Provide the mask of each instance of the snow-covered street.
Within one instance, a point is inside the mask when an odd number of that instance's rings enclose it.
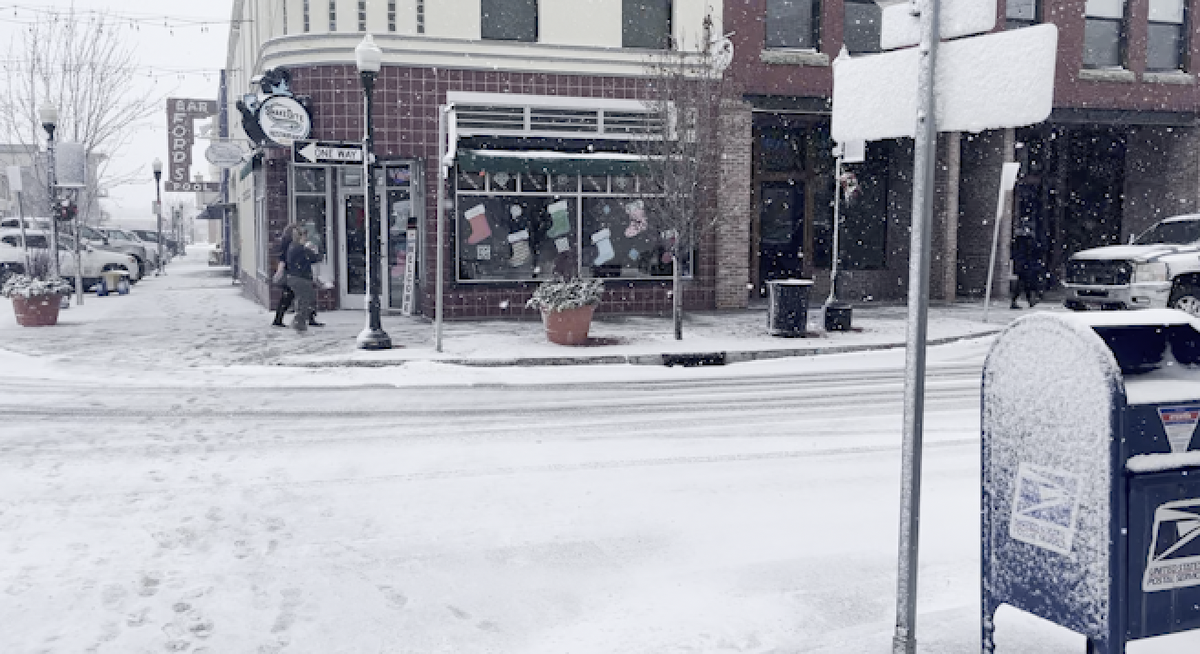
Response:
[[[310,369],[186,365],[161,356],[170,333],[142,334],[148,345],[109,359],[98,340],[96,359],[2,353],[0,412],[7,418],[0,442],[0,607],[5,652],[755,652],[879,654],[889,651],[894,615],[903,352],[895,351],[799,358],[698,369],[627,366],[467,369],[429,361],[379,369]],[[919,632],[920,652],[952,653],[979,651],[979,371],[988,340],[970,340],[930,350]],[[999,652],[1040,654],[1083,652],[1082,638],[1002,610],[999,622]],[[147,282],[126,298],[88,298],[85,311],[142,296],[143,307],[161,307],[182,297]],[[1196,647],[1196,638],[1137,642],[1130,652],[1181,652]],[[262,311],[234,297],[223,308],[262,317]],[[131,328],[152,323],[132,312]],[[26,329],[23,348],[40,332]]]

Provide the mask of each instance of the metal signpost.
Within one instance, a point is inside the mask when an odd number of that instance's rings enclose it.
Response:
[[[940,0],[918,0],[886,8],[883,18],[884,47],[913,44],[914,23],[919,20],[919,46],[855,59],[843,53],[835,61],[831,134],[836,142],[915,137],[905,390],[905,411],[902,458],[902,491],[896,623],[893,645],[894,654],[913,654],[916,648],[915,625],[919,529],[930,246],[937,131],[976,131],[1033,124],[1047,119],[1053,104],[1053,75],[1057,51],[1057,27],[1049,24],[941,43],[942,27],[948,35],[963,36],[991,31],[996,21],[996,3],[986,0],[958,1],[948,22],[940,16]],[[994,50],[1009,53],[1001,62],[985,55]]]

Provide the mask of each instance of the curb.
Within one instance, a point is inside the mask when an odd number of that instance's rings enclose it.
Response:
[[[449,358],[411,359],[381,361],[355,360],[317,362],[275,363],[281,367],[308,368],[376,368],[399,367],[410,363],[426,361],[445,364],[484,368],[589,365],[650,365],[671,367],[677,365],[684,367],[721,365],[763,360],[889,350],[907,347],[905,342],[781,349],[709,352],[618,355],[496,358],[492,359]],[[955,336],[927,340],[927,347],[986,337],[999,333],[1000,329],[995,329]]]

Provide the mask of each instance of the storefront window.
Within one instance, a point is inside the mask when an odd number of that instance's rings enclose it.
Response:
[[[389,166],[384,169],[383,190],[386,200],[385,206],[388,235],[388,265],[387,282],[389,286],[389,307],[398,309],[402,307],[409,252],[409,236],[415,236],[417,225],[413,210],[412,185],[412,170],[409,164]],[[415,247],[411,255],[416,256]]]
[[[652,229],[653,198],[638,197],[638,179],[632,175],[594,175],[522,173],[477,173],[460,171],[457,176],[457,250],[460,281],[534,281],[558,275],[566,277],[645,278],[670,277],[674,262],[669,252],[674,235]],[[691,274],[691,256],[685,258],[685,274]],[[490,193],[481,189],[498,189]]]
[[[328,197],[327,168],[319,168],[293,167],[294,208],[293,216],[296,223],[305,229],[317,242],[323,261],[329,262],[327,237],[328,219]]]

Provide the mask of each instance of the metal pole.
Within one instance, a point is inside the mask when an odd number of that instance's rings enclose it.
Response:
[[[357,338],[358,349],[375,350],[391,349],[392,345],[390,337],[382,328],[380,313],[380,262],[382,246],[380,235],[381,227],[379,211],[375,210],[376,202],[373,163],[373,120],[372,97],[376,73],[369,71],[361,71],[360,76],[364,92],[364,116],[365,122],[364,145],[364,173],[366,177],[366,195],[364,205],[368,232],[367,273],[368,286],[367,325]]]
[[[833,233],[830,282],[830,291],[826,303],[826,308],[836,302],[836,285],[840,259],[839,232],[841,181],[843,155],[840,149],[845,146],[839,145],[839,150],[835,159],[835,192],[833,212]]]
[[[924,0],[921,6],[921,35],[918,80],[919,102],[915,138],[908,315],[906,354],[904,421],[902,456],[901,516],[897,581],[898,591],[893,649],[894,654],[914,654],[916,649],[915,628],[917,592],[924,398],[929,272],[929,256],[933,203],[937,129],[934,80],[939,34],[939,0]]]
[[[987,322],[988,318],[993,280],[997,255],[997,250],[1003,211],[1003,202],[1006,190],[1002,179],[1000,186],[994,223],[993,237],[988,270],[987,284],[985,288],[985,299],[983,315],[983,321]]]
[[[55,125],[51,124],[42,125],[48,133],[48,169],[47,173],[48,189],[48,202],[50,211],[51,233],[51,243],[53,274],[58,278],[61,274],[58,246],[58,227],[56,199],[56,179],[54,142]]]
[[[156,275],[164,274],[164,259],[162,239],[162,219],[161,192],[160,173],[155,173],[156,183],[156,196],[157,248],[157,270]]]
[[[22,247],[24,252],[25,274],[30,276],[32,265],[28,246],[26,241],[25,224],[25,219],[23,210],[22,193],[18,190],[17,197],[20,232]]]
[[[444,239],[444,202],[443,195],[448,171],[445,159],[447,116],[450,109],[449,105],[443,105],[439,114],[438,167],[438,178],[436,196],[436,231],[437,237],[435,279],[435,328],[434,332],[435,352],[442,352],[443,291]]]
[[[75,283],[78,305],[83,305],[84,301],[84,292],[82,280],[82,264],[80,246],[81,248],[82,231],[80,227],[80,223],[81,225],[78,203],[75,203],[74,230]]]

